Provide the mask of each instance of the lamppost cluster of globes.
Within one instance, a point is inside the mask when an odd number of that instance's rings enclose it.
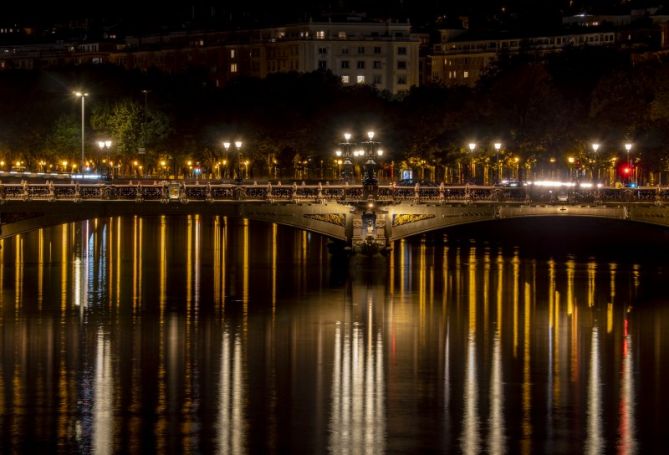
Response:
[[[374,140],[376,133],[371,130],[367,132],[368,140],[357,143],[351,142],[352,134],[348,132],[344,133],[344,142],[340,143],[340,148],[335,151],[336,163],[338,166],[341,179],[347,182],[353,181],[354,175],[354,165],[352,159],[366,157],[363,167],[362,176],[363,185],[376,185],[377,181],[376,174],[376,163],[375,158],[383,156],[384,151],[379,147],[381,143]]]

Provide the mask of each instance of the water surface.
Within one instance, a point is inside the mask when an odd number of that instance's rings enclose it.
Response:
[[[361,453],[440,451],[471,453],[652,453],[667,447],[666,405],[669,401],[669,298],[665,281],[667,270],[660,262],[535,254],[507,243],[397,241],[389,258],[332,260],[323,237],[273,225],[195,215],[188,217],[125,217],[93,220],[45,229],[0,242],[0,447],[3,452],[88,452]]]

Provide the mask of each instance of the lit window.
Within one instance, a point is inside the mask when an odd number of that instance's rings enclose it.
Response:
[[[316,38],[319,39],[324,39],[325,37],[325,31],[317,31],[316,34]]]
[[[342,83],[344,84],[348,84],[350,81],[350,77],[347,75],[343,75],[342,78]]]
[[[346,32],[339,32],[338,34],[338,38],[341,39],[346,39],[347,37],[347,36]]]
[[[364,83],[365,83],[365,76],[363,75],[358,75],[356,78],[356,82],[361,84]]]
[[[468,71],[464,71],[463,74],[463,78],[467,78],[469,77],[469,73]]]
[[[239,70],[238,69],[237,63],[232,63],[230,66],[230,71],[231,73],[235,73]]]
[[[230,50],[230,58],[233,59],[234,59],[236,55],[234,54],[236,54],[235,49],[231,49],[233,50]]]

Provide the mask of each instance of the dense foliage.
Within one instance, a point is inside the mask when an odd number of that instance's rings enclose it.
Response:
[[[57,71],[5,72],[0,77],[0,158],[25,160],[29,165],[38,161],[76,160],[80,149],[80,103],[70,92],[82,86],[91,94],[86,102],[87,154],[101,158],[95,142],[105,137],[114,141],[110,156],[129,163],[142,147],[148,150],[143,160],[149,169],[167,158],[177,172],[188,159],[212,174],[217,163],[235,161],[235,154],[226,155],[221,143],[225,140],[244,140],[242,152],[255,176],[272,175],[278,168],[283,175],[292,176],[296,167],[333,168],[334,151],[346,129],[362,140],[367,129],[374,129],[386,152],[384,161],[407,167],[431,169],[431,177],[441,178],[446,170],[473,158],[465,144],[477,142],[475,159],[489,164],[495,154],[492,142],[503,142],[502,159],[520,161],[520,166],[555,165],[567,168],[567,157],[575,157],[575,166],[615,166],[614,157],[624,157],[623,142],[633,141],[635,160],[648,171],[665,169],[669,128],[669,65],[659,62],[631,65],[629,58],[610,49],[573,49],[540,61],[528,55],[501,59],[475,87],[422,86],[396,97],[367,86],[343,87],[336,76],[326,72],[274,74],[263,80],[240,77],[219,90],[206,83],[206,75],[194,69],[190,74],[169,75],[157,72],[139,73],[112,67],[76,67]],[[589,144],[596,141],[603,145],[594,155]]]

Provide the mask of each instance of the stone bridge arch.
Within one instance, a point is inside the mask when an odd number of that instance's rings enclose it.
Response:
[[[332,203],[325,204],[313,202],[305,203],[282,203],[257,201],[249,202],[172,202],[164,203],[160,202],[110,201],[99,202],[45,201],[7,201],[0,205],[0,238],[5,238],[43,228],[71,222],[115,216],[147,216],[200,214],[213,216],[217,215],[235,218],[246,218],[252,221],[274,223],[319,234],[336,240],[345,241],[350,238],[351,216],[352,207],[344,204]]]

